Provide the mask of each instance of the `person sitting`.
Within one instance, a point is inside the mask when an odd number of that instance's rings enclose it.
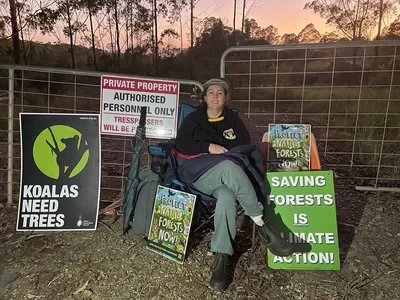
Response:
[[[229,87],[227,82],[218,78],[214,78],[207,81],[203,86],[203,101],[194,112],[190,113],[184,120],[178,131],[174,148],[190,158],[178,157],[178,173],[182,181],[193,186],[201,192],[214,196],[217,200],[214,218],[214,231],[211,241],[211,250],[215,255],[214,266],[210,282],[211,287],[223,292],[229,285],[229,277],[226,268],[229,257],[234,254],[233,243],[236,233],[237,200],[243,208],[245,212],[255,223],[261,240],[275,255],[288,256],[294,253],[293,246],[280,236],[263,217],[263,203],[259,199],[256,188],[256,184],[250,180],[249,164],[243,164],[243,152],[250,159],[256,147],[251,145],[250,134],[240,117],[228,107]],[[257,170],[262,175],[262,170]],[[267,195],[265,190],[262,195]]]

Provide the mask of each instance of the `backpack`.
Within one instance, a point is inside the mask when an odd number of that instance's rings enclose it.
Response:
[[[156,155],[151,158],[151,165],[139,171],[138,177],[140,181],[135,195],[134,196],[134,201],[135,205],[131,224],[131,228],[134,233],[147,237],[149,232],[158,185],[169,186],[171,185],[174,174],[171,159],[169,155],[161,157],[161,156]],[[168,143],[160,143],[158,149],[165,148],[167,151],[171,145],[168,141]]]
[[[135,196],[136,204],[134,209],[132,222],[131,227],[132,231],[136,233],[147,237],[148,235],[152,217],[154,204],[158,185],[162,184],[161,179],[159,175],[153,172],[151,168],[144,168],[139,172],[139,176],[140,182],[137,189]]]

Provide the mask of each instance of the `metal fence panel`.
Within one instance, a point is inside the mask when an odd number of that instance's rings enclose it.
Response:
[[[252,133],[255,142],[260,142],[270,123],[306,123],[311,124],[318,143],[318,147],[324,169],[335,170],[336,181],[339,186],[354,186],[377,189],[400,188],[400,41],[375,41],[373,42],[358,42],[254,46],[240,46],[227,49],[221,58],[220,75],[232,82],[232,104],[238,108]]]
[[[101,75],[111,75],[139,77],[131,75],[79,71],[73,70],[10,65],[0,65],[0,198],[0,203],[18,203],[20,179],[20,160],[21,156],[20,149],[19,112],[50,113],[100,113],[100,105]],[[103,206],[120,199],[122,195],[124,180],[127,173],[132,154],[131,138],[107,135],[101,135],[101,142],[102,146],[101,153],[102,162],[101,171],[101,201]],[[180,84],[180,102],[191,103],[196,100],[192,97],[194,89],[201,92],[202,88],[200,82],[188,80],[177,80]],[[149,156],[145,150],[141,159],[144,164],[149,164]],[[160,140],[149,139],[145,145],[147,150],[147,143],[155,143]]]

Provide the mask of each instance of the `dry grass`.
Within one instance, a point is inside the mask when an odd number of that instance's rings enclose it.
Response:
[[[113,230],[111,231],[100,223],[97,232],[65,232],[46,235],[15,233],[15,211],[0,209],[3,222],[0,238],[0,274],[10,272],[18,272],[19,276],[15,281],[0,289],[0,298],[9,300],[34,299],[64,300],[83,299],[122,299],[242,299],[299,300],[325,299],[338,300],[383,299],[400,299],[400,290],[397,282],[400,269],[399,250],[399,236],[400,228],[397,221],[399,212],[399,195],[382,194],[376,195],[339,190],[336,195],[337,203],[339,240],[342,269],[338,271],[308,271],[272,270],[267,267],[265,252],[257,240],[254,250],[250,252],[251,240],[250,228],[240,219],[238,223],[237,251],[233,282],[225,293],[214,292],[209,286],[210,268],[213,258],[209,253],[210,241],[210,233],[191,236],[189,243],[190,254],[183,265],[172,262],[146,249],[142,239],[133,235],[122,237],[122,220],[112,223],[106,219],[102,220]],[[4,223],[10,224],[5,228]]]

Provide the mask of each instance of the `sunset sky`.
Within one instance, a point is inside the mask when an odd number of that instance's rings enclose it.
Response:
[[[261,27],[266,27],[271,24],[278,29],[278,34],[293,33],[297,34],[309,23],[313,23],[317,29],[322,33],[333,30],[325,26],[325,20],[314,14],[310,11],[302,9],[307,1],[303,0],[247,0],[247,17],[255,19]],[[232,26],[233,18],[233,0],[199,0],[195,8],[194,16],[200,19],[213,16],[221,18],[227,26]],[[58,28],[57,39],[53,34],[50,36],[46,35],[44,36],[37,32],[34,39],[43,42],[61,42],[68,43],[67,39],[62,33],[62,29]],[[190,17],[189,8],[185,8],[182,18],[184,35],[183,40],[185,48],[188,43],[188,37],[187,35],[190,31]],[[237,6],[236,25],[237,30],[241,28],[243,0],[238,0]],[[159,19],[158,27],[159,29],[159,35],[166,27],[172,27],[179,33],[179,23],[171,25],[164,20]],[[124,40],[124,35],[120,37]]]
[[[311,11],[302,9],[307,1],[301,0],[247,0],[248,2],[246,6],[253,4],[249,12],[247,17],[253,18],[263,27],[270,25],[277,27],[280,35],[287,33],[293,33],[297,34],[309,23],[313,23],[317,29],[323,33],[323,32],[327,31],[325,23],[325,20],[314,14]],[[212,14],[217,17],[220,17],[227,21],[230,26],[232,26],[233,18],[233,0],[216,0],[215,2],[212,0],[200,0],[196,7],[196,15],[202,14],[198,17],[205,17]],[[243,2],[242,0],[238,0],[236,20],[236,27],[240,28],[241,25]]]

